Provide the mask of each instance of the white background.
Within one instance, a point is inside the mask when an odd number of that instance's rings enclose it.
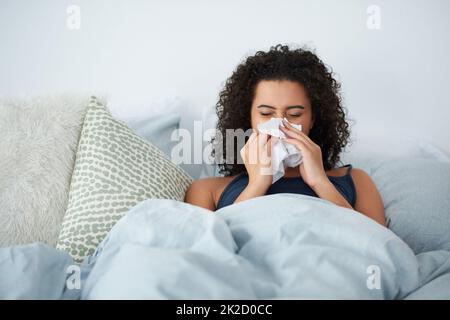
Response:
[[[67,92],[86,92],[106,95],[122,108],[122,113],[151,113],[150,101],[166,97],[181,97],[184,106],[182,126],[189,128],[194,119],[201,119],[205,110],[213,108],[223,83],[240,61],[257,50],[265,50],[278,43],[309,45],[333,69],[342,85],[344,104],[353,123],[353,136],[362,135],[398,137],[404,135],[419,137],[432,142],[450,155],[450,105],[449,101],[450,49],[450,0],[335,1],[197,1],[135,1],[89,0],[85,1],[15,0],[0,0],[0,95],[28,95]],[[77,5],[81,10],[81,28],[75,31],[66,27],[68,5]],[[367,27],[368,7],[375,4],[381,10],[380,29],[372,30]]]

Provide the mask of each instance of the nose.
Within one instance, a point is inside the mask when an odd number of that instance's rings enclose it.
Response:
[[[276,117],[279,118],[285,118],[286,117],[286,113],[284,112],[280,112],[280,111],[276,113]]]

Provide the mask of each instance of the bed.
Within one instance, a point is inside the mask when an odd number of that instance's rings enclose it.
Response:
[[[149,125],[117,122],[94,96],[86,112],[77,147],[69,189],[68,201],[56,244],[34,241],[3,246],[0,250],[0,298],[7,299],[450,299],[450,162],[446,155],[430,143],[400,142],[396,155],[376,152],[369,148],[345,154],[342,161],[363,169],[371,175],[383,198],[387,220],[387,229],[354,210],[337,206],[323,199],[288,193],[259,197],[228,206],[214,212],[182,202],[182,194],[193,178],[178,165],[163,159],[164,140],[159,134],[159,148],[152,147],[156,132],[148,132]],[[126,200],[104,203],[105,195],[94,196],[89,189],[98,182],[86,183],[83,177],[101,170],[89,167],[92,157],[104,159],[114,149],[113,158],[131,152],[126,148],[132,135],[132,144],[139,144],[166,169],[156,171],[145,161],[139,163],[139,154],[131,154],[126,168],[118,164],[114,171],[121,177],[133,176],[138,169],[147,178],[152,189],[135,192],[136,188],[116,190],[118,197],[127,196]],[[158,118],[150,127],[161,133],[180,118]],[[113,139],[116,146],[98,144],[105,136]],[[201,171],[205,175],[215,175],[218,171],[206,166]],[[94,123],[102,123],[104,128],[114,128],[112,133],[98,128]],[[159,194],[161,181],[171,186]],[[100,172],[91,179],[105,179]],[[108,210],[88,209],[93,208],[110,206]],[[129,174],[122,176],[120,170]]]

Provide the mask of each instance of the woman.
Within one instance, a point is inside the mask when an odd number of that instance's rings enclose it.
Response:
[[[237,67],[220,94],[216,108],[218,116],[218,129],[222,137],[226,137],[226,129],[253,129],[240,154],[244,164],[238,164],[237,153],[233,151],[234,161],[219,164],[220,172],[224,176],[197,180],[188,188],[185,198],[186,202],[214,211],[228,205],[263,195],[285,192],[304,194],[322,198],[340,206],[353,209],[369,217],[385,226],[384,206],[380,195],[370,176],[362,170],[353,168],[351,164],[341,167],[336,167],[341,152],[348,142],[350,135],[339,93],[340,84],[335,81],[332,73],[314,53],[306,49],[291,49],[287,46],[277,45],[267,52],[259,51]],[[301,164],[293,168],[285,168],[285,176],[272,184],[272,176],[261,172],[271,164],[262,160],[265,154],[270,158],[274,138],[258,132],[257,125],[273,118],[286,118],[290,123],[302,125],[302,131],[287,123],[279,128],[286,134],[286,141],[299,149],[303,157]],[[252,153],[257,155],[257,161],[249,161]],[[224,147],[223,154],[225,159],[230,150]],[[220,143],[225,147],[226,143],[224,138]]]

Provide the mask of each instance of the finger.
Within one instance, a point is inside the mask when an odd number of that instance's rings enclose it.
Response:
[[[248,141],[250,142],[254,141],[258,134],[258,133],[257,131],[253,131],[251,135],[249,137]]]
[[[287,121],[283,119],[282,122],[284,125],[286,127],[293,130],[293,131],[297,132],[301,132],[301,130],[295,127],[290,123]]]
[[[303,131],[295,127],[291,124],[285,120],[283,118],[283,123],[286,127],[286,128],[290,129],[296,133],[297,133],[302,136],[306,138],[308,141],[313,142]]]
[[[274,147],[273,146],[279,139],[278,137],[272,136],[271,136],[268,141],[268,145],[269,143],[270,147]]]
[[[284,127],[280,127],[281,131],[287,136],[292,138],[301,139],[302,137],[296,132],[288,128]]]
[[[309,145],[312,147],[313,144],[312,141],[311,141],[304,137],[306,136],[303,133],[303,135],[299,133],[289,129],[290,128],[284,128],[280,126],[280,130],[288,136],[288,137],[293,138],[300,140]]]
[[[262,146],[261,151],[261,155],[262,159],[266,159],[267,157],[271,157],[271,152],[272,148],[271,147],[272,139],[271,139],[272,137],[270,136],[265,144]]]
[[[303,141],[292,138],[287,138],[282,141],[284,141],[288,143],[292,144],[298,148],[302,153],[310,151],[309,150],[309,146]]]
[[[246,154],[249,164],[256,164],[258,159],[257,155],[258,151],[258,146],[259,132],[257,131],[253,131],[246,146],[247,146],[246,150]]]
[[[270,157],[272,154],[273,147],[274,145],[278,140],[278,138],[273,136],[271,136],[268,141],[267,145],[268,149],[268,153]]]
[[[263,133],[259,133],[258,136],[258,146],[262,147],[267,144],[267,143],[269,136],[269,135]]]
[[[245,147],[245,149],[249,148],[250,145],[254,143],[252,142],[256,139],[257,135],[257,134],[254,130],[248,138],[247,141],[244,145],[243,150]]]
[[[301,133],[303,132],[299,129],[295,127],[291,124],[285,120],[283,120],[283,123],[284,127],[290,130],[291,130],[296,133]]]

